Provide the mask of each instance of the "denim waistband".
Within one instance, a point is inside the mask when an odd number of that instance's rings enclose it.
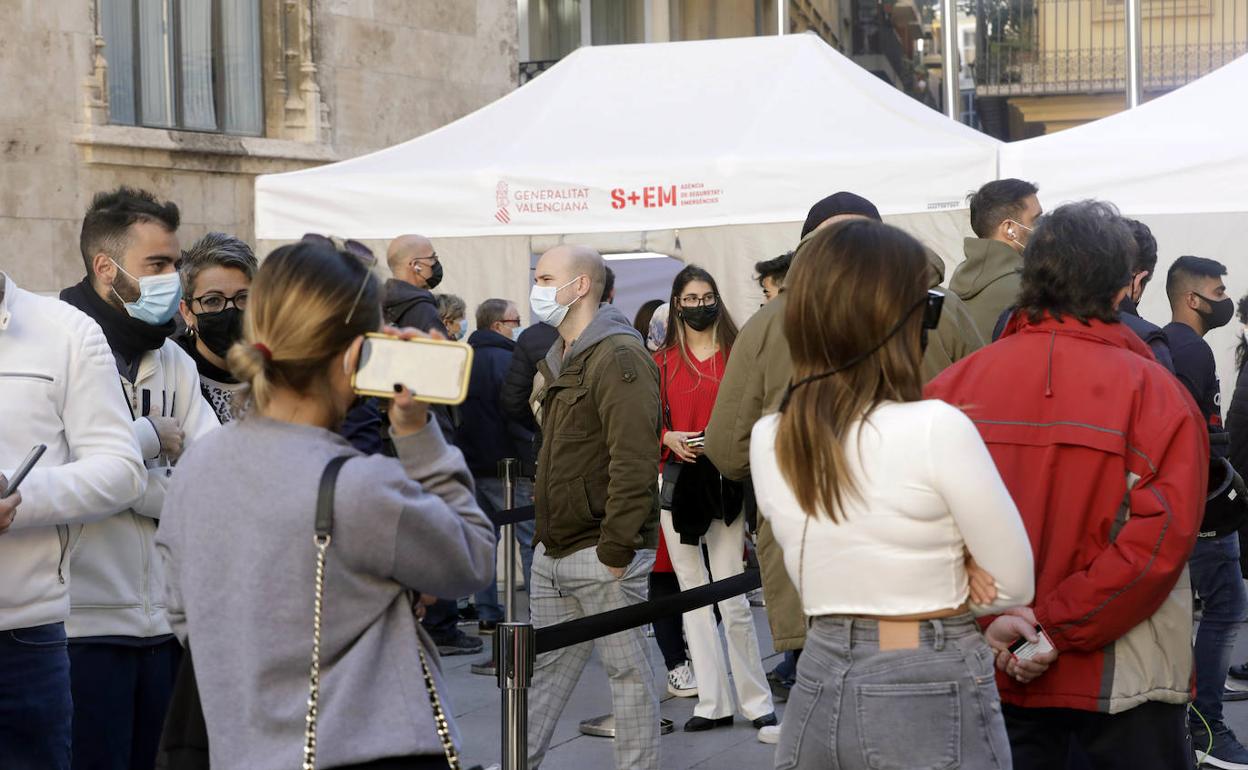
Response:
[[[811,633],[828,641],[870,644],[879,644],[879,621],[855,616],[835,615],[812,617],[810,627]],[[953,642],[968,637],[979,637],[981,632],[973,616],[969,612],[943,618],[914,621],[919,627],[919,643],[921,647],[942,650],[947,642]]]

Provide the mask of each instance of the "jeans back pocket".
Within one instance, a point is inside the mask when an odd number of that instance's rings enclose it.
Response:
[[[861,684],[854,687],[861,750],[866,766],[872,770],[949,770],[961,765],[961,710],[958,682],[937,682],[933,683]]]

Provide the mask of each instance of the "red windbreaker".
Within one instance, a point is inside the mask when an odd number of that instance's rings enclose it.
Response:
[[[1183,703],[1189,699],[1191,676],[1191,594],[1186,569],[1204,510],[1210,445],[1200,412],[1183,385],[1154,360],[1148,347],[1127,327],[1117,323],[1042,320],[1034,323],[1015,317],[998,342],[953,365],[927,386],[926,395],[961,407],[977,425],[1020,512],[1032,543],[1037,571],[1035,612],[1061,654],[1046,674],[1026,686],[998,675],[1002,701],[1024,707],[1055,707],[1117,713],[1148,701]]]

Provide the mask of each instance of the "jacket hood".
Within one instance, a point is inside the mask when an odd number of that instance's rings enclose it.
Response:
[[[562,355],[562,346],[556,343],[550,349],[545,360],[553,376],[557,377],[561,371],[564,362],[573,360],[607,337],[620,334],[626,334],[631,336],[644,346],[644,340],[624,314],[611,304],[601,304],[597,313],[583,332],[574,342],[566,357]]]
[[[514,350],[516,344],[514,340],[508,338],[490,329],[477,329],[468,338],[467,343],[474,348],[482,347],[497,348],[509,351]]]
[[[387,280],[384,286],[383,308],[387,310],[394,308],[402,308],[423,301],[436,304],[433,294],[428,289],[420,288],[406,282],[391,278]]]
[[[958,265],[951,279],[950,288],[964,301],[976,296],[991,284],[1013,273],[1021,272],[1023,265],[1022,256],[1010,246],[995,240],[975,238],[967,238],[964,242],[965,261]]]
[[[929,280],[930,284],[929,288],[935,288],[944,282],[946,267],[943,259],[930,247],[923,246],[929,267]]]

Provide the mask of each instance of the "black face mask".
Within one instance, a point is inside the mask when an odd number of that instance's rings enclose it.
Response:
[[[443,267],[439,261],[435,261],[431,268],[431,276],[426,282],[426,288],[431,290],[437,287],[443,279],[444,275]]]
[[[223,359],[232,345],[241,340],[243,333],[243,312],[233,307],[228,307],[224,310],[214,313],[197,314],[197,328],[196,332],[210,351]]]
[[[1200,294],[1196,293],[1199,298],[1210,305],[1211,310],[1207,312],[1199,309],[1196,311],[1201,318],[1207,331],[1222,327],[1229,323],[1234,314],[1234,301],[1229,297],[1217,301],[1209,299]]]
[[[679,317],[693,330],[701,332],[707,329],[715,323],[720,311],[718,303],[713,305],[704,305],[691,308],[683,307],[679,308]]]

